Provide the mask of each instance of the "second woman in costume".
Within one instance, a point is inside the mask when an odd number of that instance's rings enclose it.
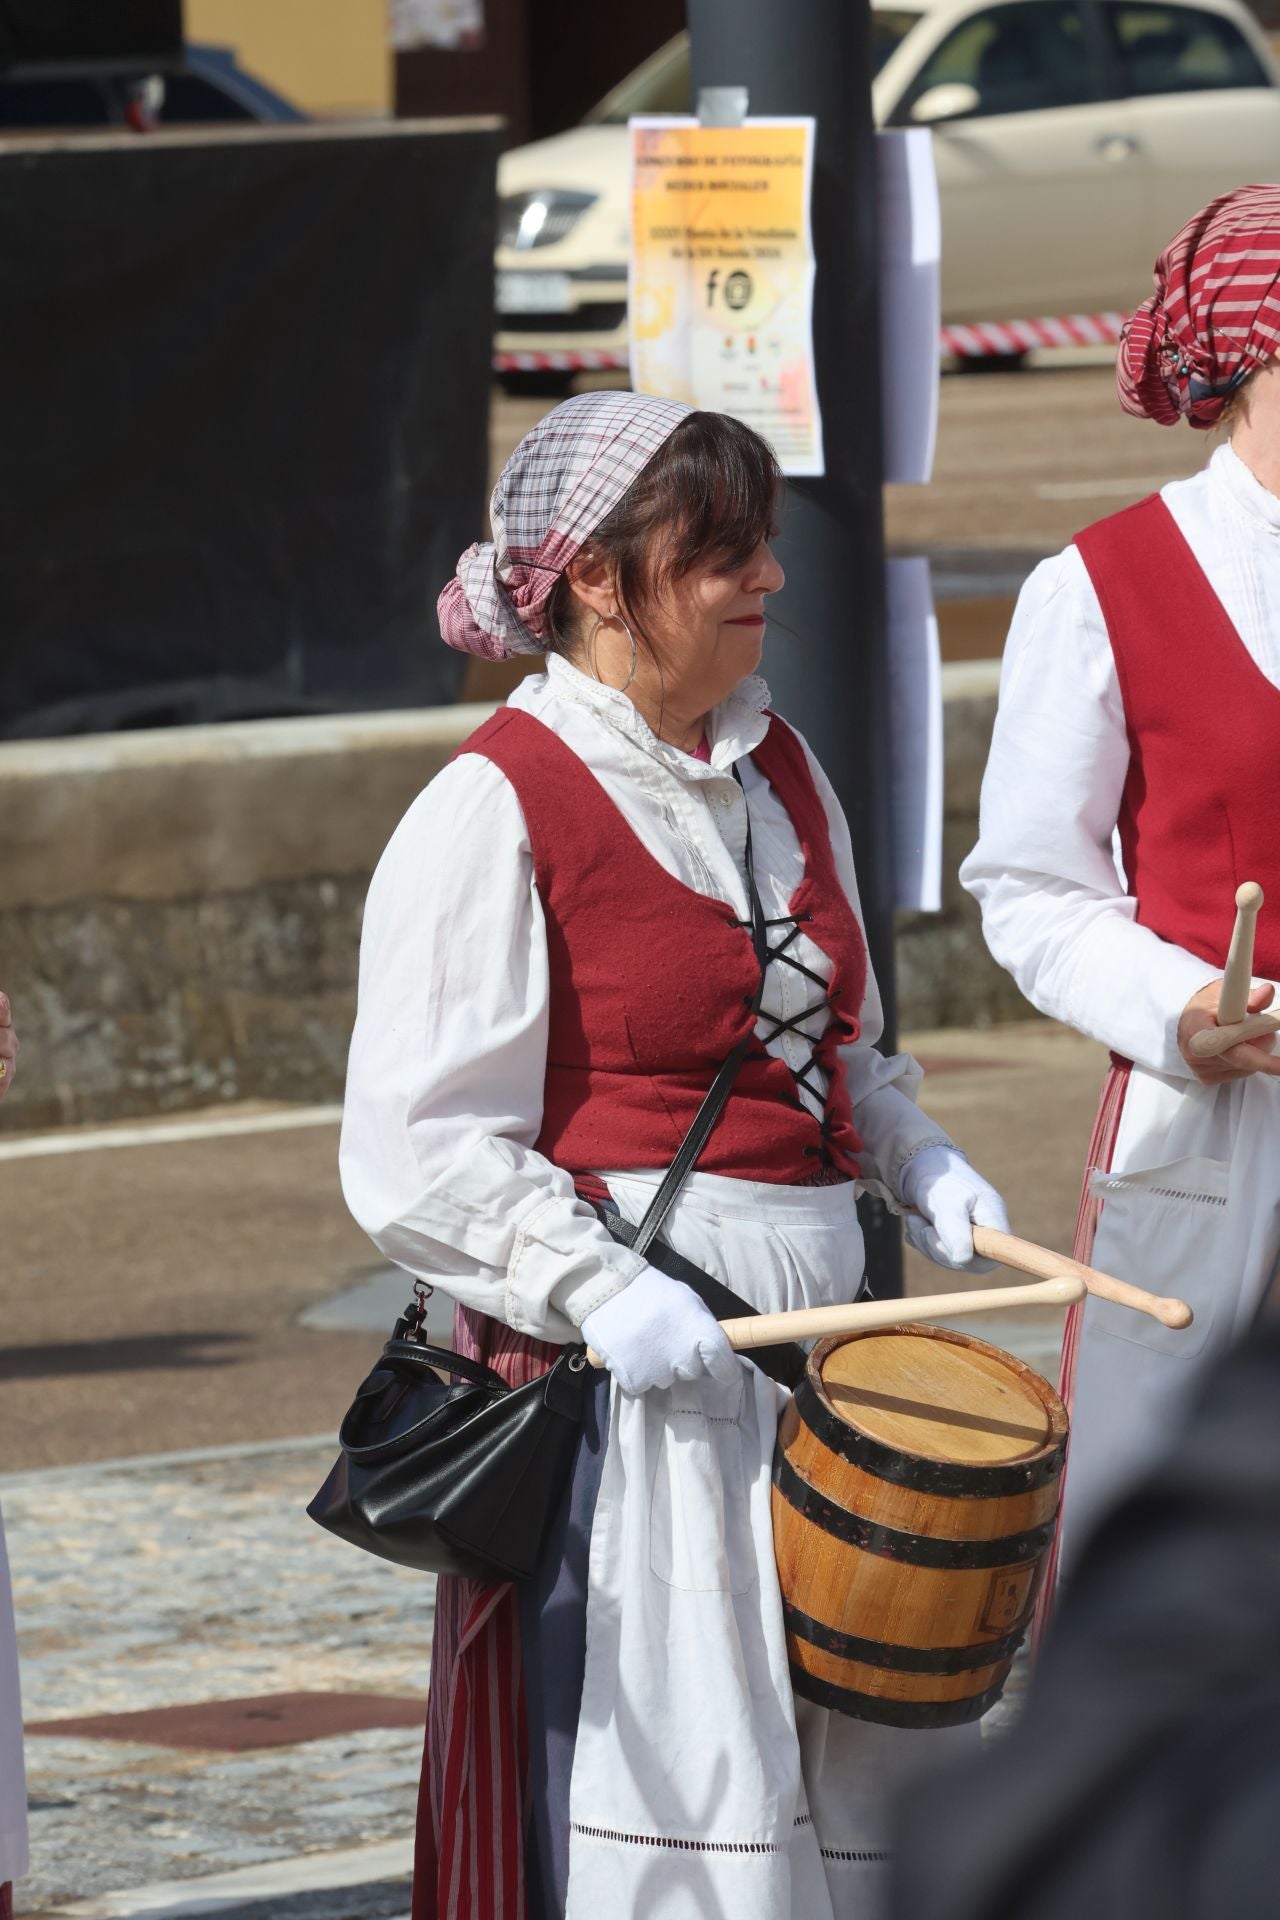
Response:
[[[1036,1007],[1107,1044],[1113,1055],[1087,1163],[1077,1254],[1130,1281],[1188,1300],[1196,1319],[1180,1332],[1095,1298],[1070,1314],[1062,1393],[1074,1406],[1062,1536],[1066,1556],[1092,1521],[1159,1450],[1205,1367],[1255,1315],[1280,1255],[1280,1063],[1270,1037],[1234,1047],[1217,1061],[1197,1060],[1189,1043],[1215,1016],[1240,882],[1260,881],[1268,898],[1259,921],[1253,1010],[1270,1005],[1280,966],[1280,374],[1280,187],[1250,186],[1224,196],[1191,219],[1156,262],[1156,293],[1136,310],[1120,349],[1117,382],[1125,410],[1163,424],[1229,431],[1201,472],[1087,529],[1026,582],[1005,650],[998,717],[982,792],[980,837],[960,876],[981,904],[986,941]]]

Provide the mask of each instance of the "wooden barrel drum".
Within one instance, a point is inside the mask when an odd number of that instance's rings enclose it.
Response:
[[[773,1524],[793,1684],[797,1694],[854,1717],[902,1727],[933,1728],[975,1720],[997,1701],[1032,1613],[1055,1525],[1069,1423],[1058,1394],[1033,1370],[992,1345],[948,1329],[914,1324],[823,1341],[811,1354],[806,1375],[780,1424],[773,1476]]]

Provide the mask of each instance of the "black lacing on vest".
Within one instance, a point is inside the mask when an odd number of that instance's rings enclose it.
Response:
[[[813,1017],[831,1012],[834,1002],[822,977],[788,950],[799,936],[801,927],[812,920],[812,913],[765,919],[766,941],[763,963],[765,968],[776,962],[790,967],[815,985],[823,996],[784,1020],[761,1010],[760,1018],[770,1023],[769,1030],[760,1034],[761,1043],[766,1047],[786,1033],[800,1030]],[[798,1068],[790,1068],[794,1079],[823,1109],[823,1117],[817,1122],[825,1144],[830,1136],[830,1122],[826,1111],[828,1095],[826,1089],[814,1083],[810,1076],[816,1071],[821,1072],[816,1044],[808,1059]],[[767,936],[775,929],[789,929],[775,946]],[[803,1150],[809,1156],[826,1157],[824,1148],[808,1147]],[[749,930],[751,922],[738,920],[734,924]],[[812,1042],[812,1036],[805,1032],[802,1037]]]
[[[760,984],[755,995],[744,995],[744,1005],[757,1008],[759,1018],[770,1022],[771,1030],[761,1035],[762,1051],[747,1058],[767,1059],[766,1047],[783,1034],[799,1029],[810,1018],[830,1011],[835,1004],[823,978],[788,951],[803,926],[813,921],[810,912],[757,921],[734,919],[731,924],[751,932],[760,968]],[[776,962],[791,967],[820,989],[822,997],[786,1020],[778,1020],[758,1007],[768,966]],[[803,1155],[821,1160],[825,1171],[835,1167],[827,1146],[833,1131],[828,1110],[829,1090],[814,1085],[809,1076],[820,1069],[816,1047],[799,1070],[790,1069],[794,1079],[822,1108],[822,1118],[816,1121],[822,1141],[821,1146],[806,1146]],[[758,914],[761,907],[755,889],[750,809],[739,769],[735,766],[732,774],[743,794],[746,815],[745,856],[749,887]],[[776,946],[770,943],[770,930],[789,929]],[[796,1093],[796,1107],[813,1117]]]

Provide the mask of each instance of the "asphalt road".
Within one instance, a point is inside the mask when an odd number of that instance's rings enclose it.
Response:
[[[79,1136],[84,1150],[30,1154],[20,1135],[0,1134],[0,1472],[332,1432],[410,1289],[396,1277],[370,1325],[339,1331],[314,1324],[327,1305],[385,1273],[385,1263],[347,1214],[337,1185],[335,1121],[307,1110],[283,1111],[284,1130],[229,1132],[238,1114],[224,1109],[195,1124],[187,1140],[132,1127]],[[1017,1230],[1051,1245],[1069,1246],[1083,1154],[1105,1062],[1099,1048],[1041,1022],[978,1033],[954,1030],[916,1038],[927,1072],[924,1102],[1006,1194]],[[968,1283],[910,1255],[909,1290],[933,1292]],[[238,1110],[252,1127],[262,1116]]]
[[[1118,404],[1111,365],[1055,371],[969,372],[943,376],[934,476],[928,488],[886,488],[886,530],[890,548],[950,554],[973,548],[1009,558],[1055,552],[1092,520],[1133,502],[1169,480],[1198,470],[1215,438],[1183,427],[1173,431],[1126,415]]]

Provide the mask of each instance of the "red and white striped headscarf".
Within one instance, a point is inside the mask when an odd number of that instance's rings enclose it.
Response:
[[[686,406],[631,392],[605,391],[579,394],[551,411],[517,446],[497,482],[491,501],[492,542],[475,543],[460,558],[455,577],[439,596],[438,611],[442,637],[450,646],[493,660],[543,650],[547,643],[546,606],[558,578],[589,537],[618,504],[676,426],[692,411]]]
[[[1215,425],[1232,390],[1280,350],[1280,185],[1248,185],[1215,199],[1182,228],[1155,263],[1155,294],[1136,309],[1123,331],[1117,362],[1117,384],[1121,403],[1127,412],[1170,425],[1185,417],[1197,429]]]

